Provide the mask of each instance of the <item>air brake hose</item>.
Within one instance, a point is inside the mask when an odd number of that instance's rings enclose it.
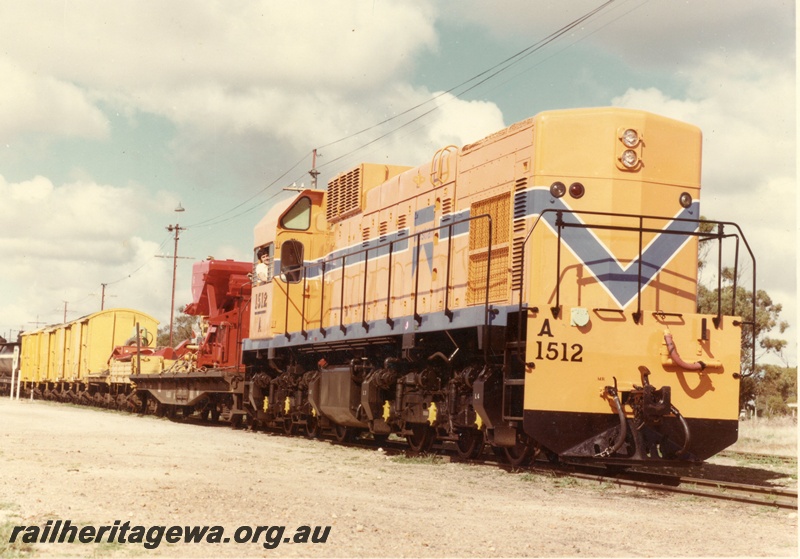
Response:
[[[671,405],[671,412],[678,418],[680,422],[684,432],[685,438],[684,444],[680,451],[676,453],[679,456],[685,455],[690,445],[691,441],[691,436],[688,424],[678,409]]]
[[[605,386],[605,395],[611,395],[616,405],[618,415],[620,419],[620,430],[616,441],[613,447],[609,447],[594,456],[596,457],[606,457],[610,456],[620,449],[624,443],[627,435],[627,421],[626,416],[618,396],[616,388],[609,386]]]
[[[678,352],[671,333],[669,329],[664,329],[664,338],[667,348],[668,355],[672,360],[675,365],[685,370],[694,371],[702,371],[706,368],[706,364],[702,361],[697,361],[693,363],[688,363],[682,359]]]

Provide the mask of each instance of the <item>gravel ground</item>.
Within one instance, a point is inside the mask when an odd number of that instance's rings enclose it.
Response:
[[[798,556],[797,512],[659,494],[605,484],[542,477],[528,473],[508,473],[498,468],[388,456],[382,451],[343,447],[332,443],[173,422],[166,420],[42,402],[14,402],[0,399],[0,534],[0,556],[61,557],[476,557],[683,557]],[[140,543],[66,543],[40,544],[6,543],[15,525],[46,527],[47,520],[69,520],[76,526],[130,526],[125,539],[135,539],[135,526],[223,526],[221,543],[167,543],[165,539],[153,550]],[[301,526],[330,528],[325,543],[284,543],[284,538],[293,539]],[[243,526],[286,526],[279,539],[279,528],[261,533],[256,543],[235,543],[234,533]],[[274,549],[265,549],[267,538],[279,543]]]

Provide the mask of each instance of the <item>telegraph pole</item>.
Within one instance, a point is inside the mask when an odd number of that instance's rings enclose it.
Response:
[[[316,190],[317,186],[317,178],[321,172],[316,169],[316,160],[318,156],[322,156],[322,154],[318,154],[316,148],[313,149],[312,164],[312,168],[309,172],[312,178],[311,181],[311,188]]]
[[[187,229],[180,227],[177,223],[174,226],[170,225],[166,228],[170,232],[174,232],[173,272],[171,304],[170,311],[169,347],[173,347],[173,336],[174,316],[175,298],[176,276],[178,252],[179,231]],[[177,212],[181,212],[185,211],[179,203],[178,207],[174,210]]]

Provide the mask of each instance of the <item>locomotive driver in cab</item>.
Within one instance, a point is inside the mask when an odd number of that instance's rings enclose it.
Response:
[[[256,276],[259,283],[264,283],[270,280],[269,267],[269,261],[270,259],[268,250],[264,249],[258,252],[258,256],[259,262],[256,266]]]

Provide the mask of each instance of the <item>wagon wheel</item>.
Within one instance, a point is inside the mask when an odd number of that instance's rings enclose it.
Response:
[[[483,450],[484,444],[484,437],[482,431],[474,429],[467,429],[459,432],[457,442],[456,440],[457,455],[464,460],[477,458]]]
[[[308,416],[306,421],[305,430],[305,436],[310,439],[318,438],[320,435],[321,427],[320,429],[319,420],[314,416]]]
[[[510,447],[503,447],[503,453],[506,460],[513,468],[526,466],[535,454],[538,449],[536,443],[526,435],[518,431],[516,437],[516,442],[514,446]]]
[[[296,434],[297,430],[297,426],[293,422],[291,418],[284,418],[282,428],[285,435],[292,436]]]
[[[345,426],[336,424],[335,429],[335,437],[338,442],[343,443],[348,443],[354,441],[355,437],[355,432],[352,428]]]
[[[116,406],[117,410],[122,411],[128,411],[128,404],[127,397],[123,394],[118,394],[116,400]]]
[[[160,405],[156,399],[150,397],[147,401],[147,407],[145,413],[149,415],[158,415]]]
[[[406,436],[407,442],[413,454],[418,454],[428,452],[432,447],[435,437],[435,431],[427,424],[414,424],[412,427],[412,433]]]

